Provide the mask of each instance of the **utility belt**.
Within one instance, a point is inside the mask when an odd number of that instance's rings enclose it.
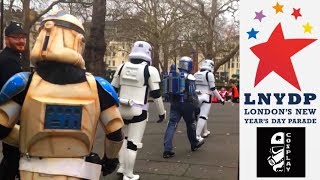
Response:
[[[183,94],[183,101],[182,98],[180,95],[171,95],[169,98],[170,101],[172,102],[176,102],[176,103],[178,102],[185,103],[183,102],[187,103],[191,103],[193,102],[191,96],[185,94],[184,96]]]
[[[148,103],[146,104],[140,104],[135,102],[134,100],[130,99],[119,98],[119,100],[120,104],[124,106],[137,107],[142,109],[143,110],[148,111]]]
[[[196,93],[199,95],[203,95],[204,94],[208,95],[208,100],[207,101],[203,101],[203,103],[211,104],[212,94],[211,92],[206,91],[196,90]]]
[[[208,91],[196,90],[195,92],[199,95],[204,94],[211,95],[212,93]]]
[[[87,162],[86,162],[84,158],[48,158],[30,157],[23,155],[20,159],[19,166],[19,170],[31,172],[43,173],[44,174],[56,176],[54,175],[60,175],[80,178],[94,180],[99,180],[101,172],[101,165],[93,163]]]

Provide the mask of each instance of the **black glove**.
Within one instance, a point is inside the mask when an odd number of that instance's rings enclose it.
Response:
[[[159,121],[158,119],[157,123],[161,123],[165,118],[165,114],[161,115],[159,115]]]
[[[105,154],[102,160],[102,170],[103,176],[105,176],[112,173],[117,167],[117,166],[119,163],[118,158],[110,159],[106,157],[106,156]]]
[[[224,105],[225,103],[225,101],[223,100],[219,100],[220,104]]]

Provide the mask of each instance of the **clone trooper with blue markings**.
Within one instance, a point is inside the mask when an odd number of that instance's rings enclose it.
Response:
[[[138,149],[142,147],[142,139],[148,119],[148,94],[152,97],[158,111],[159,121],[164,121],[166,113],[160,91],[160,76],[158,71],[155,67],[151,66],[151,48],[150,44],[144,41],[136,41],[133,46],[130,54],[129,55],[129,61],[119,66],[113,78],[112,83],[119,95],[120,105],[119,109],[125,124],[124,132],[126,137],[120,152],[119,155],[120,166],[117,172],[123,174],[123,180],[136,180],[140,178],[138,174],[133,174],[133,171]]]
[[[195,83],[196,85],[196,91],[198,94],[199,101],[200,105],[200,112],[199,117],[197,123],[197,129],[196,131],[198,140],[199,139],[201,139],[210,135],[210,131],[207,128],[207,121],[211,106],[212,95],[216,96],[219,100],[221,104],[225,104],[223,99],[220,95],[215,86],[215,80],[213,72],[214,68],[214,63],[213,61],[209,59],[205,59],[202,63],[200,70],[196,73],[194,75],[196,79]]]
[[[0,124],[7,128],[0,130],[6,132],[10,144],[19,146],[21,154],[19,167],[21,180],[34,180],[53,179],[78,180],[82,179],[99,180],[101,172],[105,175],[114,171],[118,163],[118,153],[122,145],[123,139],[122,128],[124,124],[117,106],[119,101],[116,93],[111,85],[101,77],[96,77],[85,71],[85,62],[81,54],[84,47],[84,29],[80,21],[73,16],[62,11],[52,13],[42,21],[39,34],[31,53],[31,60],[35,67],[35,73],[19,73],[9,79],[1,90],[0,97]],[[102,161],[96,154],[91,153],[99,120],[106,134],[105,141],[104,157]],[[11,131],[18,118],[20,122],[20,131]]]

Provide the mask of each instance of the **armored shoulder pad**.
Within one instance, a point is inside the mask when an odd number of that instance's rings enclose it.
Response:
[[[26,87],[30,76],[30,72],[21,72],[14,75],[10,78],[8,80],[4,85],[1,90],[0,93],[0,104],[2,104],[6,102],[16,95],[23,91]]]
[[[202,74],[201,71],[197,71],[194,75],[194,76],[200,74]]]
[[[151,66],[149,66],[149,71],[150,77],[152,82],[160,82],[161,81],[160,78],[159,72],[155,67]]]
[[[214,74],[212,72],[208,72],[207,77],[208,75],[208,79],[206,79],[210,82],[215,82]]]
[[[194,75],[190,74],[188,74],[187,79],[193,81],[197,80],[196,79]]]
[[[113,97],[118,107],[119,103],[119,99],[118,96],[116,92],[112,86],[108,81],[103,78],[98,76],[94,76],[96,81],[101,85],[101,87]]]

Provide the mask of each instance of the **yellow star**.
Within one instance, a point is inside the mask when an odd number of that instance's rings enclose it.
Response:
[[[310,25],[308,21],[304,26],[303,24],[304,32],[304,33],[308,33],[307,32],[311,34],[312,32],[311,31],[313,27],[313,26]]]
[[[278,12],[282,12],[283,14],[283,10],[282,9],[284,5],[280,5],[277,1],[277,4],[274,6],[273,7],[276,11],[276,15]]]

